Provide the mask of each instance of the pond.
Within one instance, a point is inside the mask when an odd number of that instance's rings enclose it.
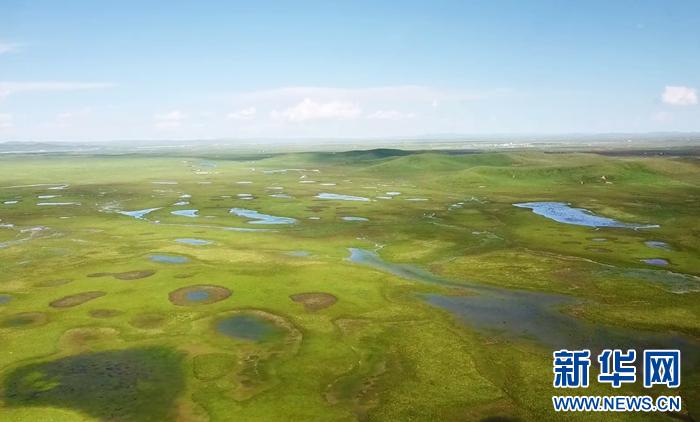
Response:
[[[202,290],[196,290],[194,291],[190,291],[185,294],[186,300],[190,301],[195,302],[203,301],[209,299],[210,295],[208,291]]]
[[[139,210],[131,211],[118,211],[118,213],[124,215],[132,217],[138,219],[144,219],[144,217],[148,214],[157,210],[162,209],[159,207],[157,208],[151,208]]]
[[[342,217],[342,220],[347,221],[369,221],[369,219],[368,218],[352,216],[346,216]]]
[[[171,255],[163,255],[157,254],[155,255],[150,255],[149,258],[152,261],[161,263],[176,264],[180,264],[184,263],[189,262],[189,258],[183,256]]]
[[[648,259],[643,259],[642,261],[647,264],[649,265],[660,266],[666,266],[670,263],[665,259],[659,258],[652,258]]]
[[[257,211],[248,209],[240,208],[233,208],[228,211],[237,216],[252,219],[246,223],[253,224],[294,224],[297,220],[293,218],[274,216],[266,214],[261,213]]]
[[[13,298],[11,295],[5,294],[0,294],[0,305],[4,305],[10,302]]]
[[[258,342],[272,340],[282,336],[283,330],[270,321],[252,314],[238,314],[219,320],[216,324],[216,329],[220,334],[237,339]]]
[[[318,193],[315,197],[319,199],[332,200],[356,201],[370,201],[370,199],[365,197],[346,195],[342,194],[328,193]]]
[[[673,250],[668,243],[661,241],[649,240],[651,241],[646,241],[644,242],[647,247],[655,249],[665,250],[669,251]]]
[[[196,305],[206,305],[221,301],[231,296],[232,292],[226,287],[214,285],[194,285],[192,286],[183,287],[169,293],[169,299],[173,304],[181,306]]]
[[[180,238],[175,240],[176,242],[191,245],[197,246],[206,245],[212,244],[214,242],[208,240],[192,238]]]
[[[521,208],[529,208],[536,214],[561,223],[591,227],[605,227],[638,229],[643,228],[658,228],[658,225],[654,225],[631,223],[623,223],[611,218],[597,216],[587,209],[579,208],[573,208],[569,204],[561,202],[529,202],[527,203],[517,203],[512,205]]]
[[[198,217],[197,212],[198,214],[198,209],[189,209],[185,210],[181,210],[171,211],[172,216],[173,215],[186,217],[195,218],[193,217]]]

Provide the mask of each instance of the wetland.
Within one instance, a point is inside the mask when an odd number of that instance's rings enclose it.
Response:
[[[700,420],[700,231],[700,157],[695,154],[643,155],[524,151],[490,152],[373,150],[341,152],[255,153],[182,149],[168,153],[0,155],[0,419],[11,421],[224,421],[255,420],[404,421],[510,421],[559,420],[551,410],[553,349],[671,348],[683,351],[682,386],[678,390],[653,389],[652,394],[681,395],[683,414],[596,414],[602,421]],[[599,384],[593,394],[616,395],[617,390]],[[624,394],[650,394],[639,385],[629,385]]]

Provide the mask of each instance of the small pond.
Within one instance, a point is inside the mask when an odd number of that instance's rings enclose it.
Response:
[[[273,323],[263,318],[249,314],[238,314],[219,320],[216,324],[216,329],[220,334],[237,339],[258,342],[272,340],[279,337],[283,334],[283,330],[278,327]]]
[[[197,246],[212,244],[214,242],[208,240],[192,238],[181,238],[174,240],[179,243]]]
[[[651,258],[647,259],[643,259],[642,261],[647,264],[649,265],[660,266],[666,266],[670,263],[665,259],[659,258]]]
[[[342,220],[347,221],[369,221],[369,219],[368,218],[352,216],[346,216],[342,217]]]
[[[579,208],[573,208],[569,204],[561,202],[530,202],[526,203],[517,203],[512,205],[521,208],[526,208],[530,209],[536,214],[558,222],[567,224],[594,227],[632,228],[632,229],[647,228],[656,228],[660,226],[656,225],[651,225],[631,223],[623,223],[611,218],[597,216],[587,209]]]
[[[181,210],[171,211],[172,216],[173,215],[180,216],[193,218],[194,217],[198,217],[197,212],[198,214],[198,209],[188,209],[186,210]]]
[[[370,201],[370,199],[365,197],[346,195],[342,194],[328,193],[320,193],[314,197],[319,199],[332,200],[357,201]]]
[[[176,264],[180,264],[184,263],[189,262],[189,258],[183,256],[171,255],[163,255],[157,254],[155,255],[150,255],[149,258],[152,261],[161,263]]]
[[[252,219],[247,223],[252,224],[294,224],[297,220],[293,218],[274,216],[266,214],[261,213],[257,211],[248,209],[240,208],[232,208],[229,212],[237,216]]]
[[[206,301],[205,300],[209,299],[210,295],[206,290],[196,290],[194,291],[190,291],[185,294],[186,300],[194,302]]]
[[[644,242],[647,247],[655,249],[665,250],[669,251],[673,250],[668,243],[661,241],[649,240],[651,241],[646,241]]]
[[[149,208],[147,209],[138,210],[132,211],[120,211],[117,213],[124,215],[132,217],[138,219],[144,219],[145,216],[150,213],[160,209],[161,208]]]

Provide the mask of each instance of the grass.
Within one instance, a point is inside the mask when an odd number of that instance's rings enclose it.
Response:
[[[0,294],[11,296],[0,305],[0,412],[3,420],[266,420],[557,420],[551,405],[551,349],[531,339],[499,335],[458,320],[420,300],[420,293],[461,294],[439,285],[428,285],[348,262],[348,248],[377,249],[384,261],[417,265],[447,279],[497,287],[569,295],[581,302],[561,310],[594,325],[675,334],[696,345],[700,339],[699,292],[673,293],[660,280],[665,270],[700,277],[700,233],[696,226],[700,208],[700,161],[695,157],[611,157],[593,154],[549,154],[534,152],[455,154],[375,150],[345,153],[305,153],[240,156],[223,152],[204,158],[183,155],[17,156],[0,158],[0,224],[13,225],[0,228]],[[658,230],[596,229],[557,223],[511,204],[540,200],[564,201],[622,221],[660,224]],[[216,321],[237,314],[262,316],[276,331],[258,342],[218,334]],[[231,290],[226,298],[189,307],[172,304],[169,293],[201,284]],[[684,417],[700,418],[700,374],[690,355],[683,377]],[[258,225],[229,213],[234,206],[298,220],[292,225]],[[673,420],[662,414],[599,414],[601,420]],[[321,191],[373,198],[368,202],[333,201],[314,198]],[[331,299],[318,308],[293,300],[309,292]],[[160,207],[140,221],[117,212]],[[150,255],[182,256],[189,261],[175,264],[151,261]],[[642,258],[668,258],[669,266],[661,270],[641,263]],[[643,244],[647,239],[668,242],[672,251],[652,249]],[[199,209],[197,219],[172,215],[175,209]],[[210,244],[192,245],[175,242],[181,238],[206,239]],[[584,394],[617,394],[612,389],[596,386]],[[80,202],[78,206],[36,206],[41,202]],[[270,197],[279,185],[291,198]],[[65,189],[51,189],[37,184],[69,184]],[[342,221],[343,216],[365,217],[370,221]],[[623,393],[646,394],[639,384]],[[238,231],[234,228],[267,228],[265,232]],[[391,199],[377,199],[388,192],[402,192]],[[84,302],[86,292],[105,292]],[[69,298],[72,307],[51,307]],[[240,199],[239,193],[253,194],[253,200]],[[114,364],[128,372],[112,374]],[[639,268],[660,271],[649,276]],[[39,200],[38,195],[61,195]],[[586,415],[567,415],[584,421]]]

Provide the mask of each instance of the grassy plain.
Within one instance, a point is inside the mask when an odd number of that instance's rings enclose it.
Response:
[[[367,420],[386,421],[467,420],[559,420],[551,409],[552,383],[551,347],[532,337],[477,326],[423,301],[423,294],[470,295],[470,284],[571,296],[577,302],[556,310],[592,326],[681,337],[688,348],[682,380],[683,414],[594,414],[596,420],[696,420],[700,418],[700,347],[700,283],[700,162],[696,156],[611,157],[598,154],[525,152],[458,154],[374,150],[342,153],[297,153],[261,156],[218,153],[191,155],[59,155],[5,156],[0,159],[0,419],[4,421],[45,420],[186,421]],[[563,201],[621,221],[660,224],[654,229],[593,228],[558,223],[511,204],[530,201]],[[349,261],[348,247],[376,251],[385,262],[415,265],[465,288],[420,282]],[[232,207],[296,219],[295,224],[254,224],[229,212]],[[222,320],[239,315],[259,322],[242,336],[228,335],[217,328]],[[190,286],[204,286],[222,296],[183,304],[189,290],[170,293]],[[585,394],[646,393],[639,383],[618,391],[594,384]],[[369,201],[324,200],[314,197],[321,192],[358,196]],[[668,271],[682,275],[691,288],[682,294],[668,288],[677,281]],[[669,266],[661,268],[641,263],[641,259],[666,258]],[[151,255],[186,257],[183,263],[157,262]],[[139,219],[119,212],[158,208]],[[171,210],[198,209],[196,217],[172,215]],[[648,247],[648,240],[667,242],[668,250]],[[209,241],[199,246],[175,241],[183,238]],[[566,420],[591,420],[591,415],[568,414]],[[43,202],[71,203],[67,205],[36,205]],[[369,221],[345,221],[349,215]]]

